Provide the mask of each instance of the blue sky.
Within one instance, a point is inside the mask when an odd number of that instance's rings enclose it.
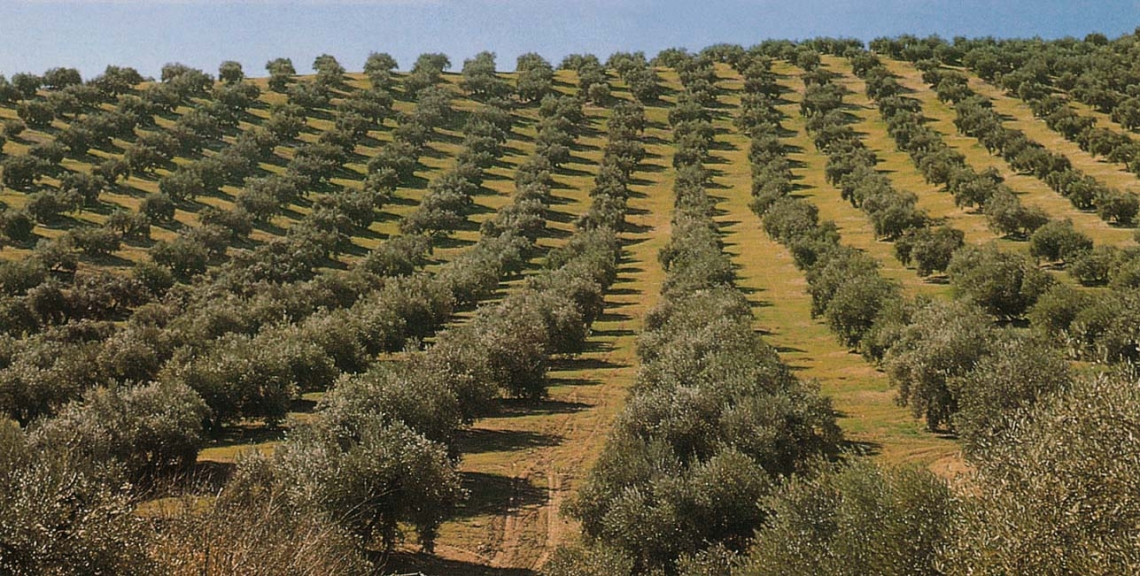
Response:
[[[331,53],[350,70],[359,70],[369,51],[388,51],[405,67],[421,52],[446,52],[457,68],[463,59],[485,49],[497,52],[501,69],[512,69],[516,55],[533,50],[556,62],[570,52],[592,52],[604,57],[616,50],[644,50],[651,55],[664,47],[683,46],[695,49],[717,42],[749,44],[768,38],[804,38],[823,35],[863,38],[904,33],[953,35],[1052,38],[1098,31],[1114,37],[1140,27],[1140,2],[1113,0],[675,0],[661,1],[639,0],[0,0],[0,73],[39,72],[54,66],[78,67],[86,76],[100,72],[108,64],[134,66],[146,75],[156,75],[163,63],[177,61],[214,72],[221,61],[231,59],[241,62],[249,74],[263,75],[265,61],[280,56],[292,57],[299,71],[307,70],[316,54]]]

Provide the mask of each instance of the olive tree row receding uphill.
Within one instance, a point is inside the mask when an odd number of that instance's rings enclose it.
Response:
[[[651,312],[638,345],[642,366],[635,392],[577,498],[570,505],[570,512],[581,521],[588,546],[558,551],[547,570],[551,574],[672,572],[718,565],[721,556],[744,550],[766,513],[755,504],[770,492],[778,478],[801,470],[811,458],[835,451],[839,437],[830,408],[812,387],[799,381],[752,329],[753,316],[744,295],[733,286],[734,270],[721,245],[712,215],[716,205],[704,190],[711,174],[704,164],[714,136],[708,111],[688,89],[669,114],[675,138],[675,206],[671,239],[658,258],[667,272],[660,304]],[[715,102],[715,80],[709,59],[687,58],[677,64],[685,88],[702,86]]]

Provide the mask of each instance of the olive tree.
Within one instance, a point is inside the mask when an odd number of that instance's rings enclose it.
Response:
[[[1079,258],[1093,249],[1093,240],[1086,235],[1074,229],[1071,219],[1054,220],[1037,229],[1030,237],[1030,253],[1033,257],[1051,262],[1061,261],[1069,263]]]
[[[235,61],[224,61],[219,67],[218,79],[227,84],[236,84],[241,82],[245,77],[241,64]]]
[[[270,74],[269,87],[273,92],[283,93],[287,90],[288,84],[296,74],[296,70],[290,58],[277,58],[266,63],[266,69]]]
[[[957,508],[954,496],[945,482],[928,471],[908,468],[884,469],[864,461],[856,461],[849,465],[830,467],[814,477],[794,478],[761,504],[772,510],[773,520],[759,530],[744,567],[732,573],[753,576],[788,574],[812,574],[822,576],[843,576],[855,574],[874,574],[898,576],[939,574],[940,554],[945,547],[952,545],[953,529]]]
[[[1025,337],[999,339],[990,354],[982,358],[970,372],[951,381],[950,386],[958,391],[959,410],[953,417],[954,426],[960,436],[967,454],[972,455],[988,446],[1001,441],[1013,422],[1026,411],[1046,400],[1053,394],[1067,390],[1072,386],[1074,375],[1067,361],[1057,350],[1043,341]]]
[[[553,89],[554,71],[550,63],[536,53],[529,53],[518,56],[516,67],[518,75],[516,90],[520,99],[526,102],[533,102],[540,101]]]
[[[23,101],[17,107],[17,116],[30,127],[40,129],[50,126],[56,115],[56,111],[53,107],[46,103],[41,101]]]
[[[910,238],[905,239],[909,251],[903,259],[904,263],[913,261],[920,276],[928,276],[936,272],[945,271],[948,267],[955,251],[964,245],[964,232],[948,226],[943,226],[936,228],[925,227],[920,229]],[[897,251],[904,240],[900,239],[896,244]]]
[[[1020,254],[1001,251],[993,243],[982,246],[966,246],[956,251],[947,270],[952,284],[957,291],[979,305],[989,313],[1002,318],[1019,318],[1052,283],[1053,279],[1035,265],[1031,260]]]
[[[113,478],[100,477],[99,465],[70,454],[68,446],[52,446],[45,450],[33,447],[23,432],[10,422],[0,422],[0,498],[6,504],[0,507],[0,548],[5,552],[0,558],[0,571],[9,574],[60,574],[73,573],[80,568],[91,573],[124,574],[152,572],[154,568],[147,555],[145,521],[135,514],[129,493],[114,489]]]
[[[364,65],[364,71],[372,84],[373,88],[382,89],[388,89],[392,82],[391,76],[393,71],[399,67],[397,61],[390,55],[386,53],[371,52],[368,56]]]
[[[117,462],[123,465],[131,478],[137,480],[154,479],[159,475],[185,470],[196,461],[198,452],[204,440],[202,427],[208,416],[207,406],[193,390],[179,384],[156,383],[134,388],[97,388],[86,393],[82,402],[69,405],[57,416],[33,428],[31,436],[33,446],[43,449],[62,445],[73,446],[87,457],[100,462]]]
[[[314,59],[313,68],[317,73],[317,83],[327,86],[337,86],[343,83],[345,70],[333,56],[328,54],[321,54]]]
[[[916,418],[924,418],[928,427],[932,430],[950,426],[959,404],[957,390],[950,386],[950,378],[967,374],[981,358],[988,355],[997,332],[993,322],[976,306],[961,301],[945,304],[932,302],[915,312],[911,323],[900,331],[897,339],[885,354],[883,365],[892,383],[898,387],[898,399],[901,404],[908,405]]]
[[[952,573],[1120,574],[1128,572],[1140,559],[1135,543],[1140,534],[1140,485],[1140,453],[1134,440],[1140,412],[1140,388],[1134,375],[1114,374],[1080,377],[1069,389],[1038,403],[1033,410],[1012,419],[1002,439],[984,444],[967,492],[954,546],[946,548],[946,568]]]
[[[70,86],[76,86],[84,83],[78,70],[71,68],[59,67],[48,69],[42,76],[44,86],[49,89],[54,90],[61,90]]]
[[[386,422],[381,416],[361,414],[339,426],[317,424],[302,429],[275,451],[272,464],[273,478],[299,505],[320,510],[360,537],[366,545],[378,540],[384,550],[391,551],[399,540],[401,523],[413,526],[425,551],[432,552],[439,525],[463,495],[459,475],[443,446],[426,439],[398,421]]]

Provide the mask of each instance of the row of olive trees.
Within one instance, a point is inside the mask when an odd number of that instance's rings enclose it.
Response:
[[[977,207],[986,215],[989,226],[994,232],[1010,238],[1026,238],[1049,221],[1048,216],[1038,208],[1024,206],[995,169],[976,171],[961,154],[949,147],[938,132],[929,127],[918,100],[905,96],[895,78],[874,54],[859,50],[848,53],[855,73],[866,81],[868,96],[875,100],[888,127],[888,132],[900,150],[907,152],[914,164],[928,182],[942,187],[954,197],[955,204],[962,207]],[[949,252],[937,252],[942,268],[934,268],[931,262],[923,262],[923,256],[931,255],[922,249],[915,253],[911,246],[928,245],[932,242],[953,244],[956,235],[942,228],[935,234],[924,233],[896,244],[902,256],[913,251],[920,272],[945,268]]]
[[[1043,302],[1029,310],[1029,317],[1040,333],[1075,356],[1092,360],[1116,362],[1135,357],[1132,344],[1135,340],[1127,326],[1132,320],[1129,291],[1140,285],[1137,273],[1140,249],[1109,246],[1094,247],[1091,238],[1075,229],[1069,220],[1050,220],[1042,211],[1021,209],[1016,201],[1008,202],[1005,198],[1015,198],[1000,182],[996,172],[974,173],[961,155],[949,150],[937,133],[924,125],[917,101],[887,95],[897,91],[892,76],[872,53],[861,51],[849,53],[857,73],[867,80],[869,94],[878,99],[880,109],[888,121],[890,133],[932,183],[943,183],[959,204],[981,204],[995,231],[1015,232],[1023,227],[1019,222],[1033,222],[1033,227],[1024,227],[1021,233],[1030,233],[1029,253],[1040,260],[1063,263],[1071,276],[1086,285],[1107,284],[1118,292],[1103,298],[1091,298],[1061,285],[1046,290],[1024,287],[1039,286],[1038,275],[1030,271],[1014,257],[1002,257],[993,252],[983,259],[991,262],[1006,261],[1004,276],[1031,280],[1020,290],[1001,293],[990,289],[984,301],[992,312],[1025,310],[1034,299],[1026,296],[1037,293]],[[972,293],[978,296],[989,277],[964,274],[963,263],[968,260],[964,253],[959,260],[959,284],[973,286]],[[933,239],[953,244],[955,238]],[[1101,314],[1102,321],[1091,320]]]
[[[913,36],[875,39],[870,46],[877,51],[910,61],[937,60],[953,65],[962,65],[976,72],[979,76],[1012,93],[1036,95],[1053,88],[1067,92],[1072,98],[1107,114],[1127,129],[1132,130],[1140,123],[1140,103],[1131,87],[1138,79],[1132,64],[1132,55],[1137,45],[1136,34],[1125,34],[1111,41],[1101,33],[1091,33],[1082,39],[1068,38],[1052,41],[1017,39],[955,39],[953,45],[939,37],[918,38]]]
[[[1034,115],[1040,118],[1053,130],[1065,138],[1078,144],[1083,151],[1123,165],[1131,172],[1140,175],[1140,146],[1126,133],[1103,127],[1097,127],[1097,118],[1079,113],[1070,103],[1075,95],[1087,98],[1087,91],[1075,88],[1074,79],[1055,80],[1044,61],[1039,58],[1026,58],[1022,52],[1025,46],[1010,44],[1001,46],[969,46],[962,57],[963,63],[986,80],[1000,87],[1008,94],[1022,99],[1030,106]],[[1129,97],[1111,110],[1112,120],[1119,123],[1127,130],[1134,130],[1140,123],[1140,100]],[[1067,86],[1071,93],[1060,92],[1061,86]],[[1043,46],[1037,46],[1039,51],[1048,50]]]
[[[576,71],[578,78],[578,93],[585,96],[588,100],[596,104],[604,104],[609,98],[611,93],[607,71],[598,58],[592,54],[573,54],[565,57],[560,64],[560,69]]]
[[[868,95],[876,99],[889,131],[899,147],[910,155],[915,164],[931,183],[943,185],[959,206],[980,206],[994,231],[1010,237],[1029,237],[1031,255],[1049,262],[1066,263],[1068,272],[1081,283],[1088,285],[1107,283],[1119,288],[1135,286],[1136,251],[1109,246],[1094,248],[1091,239],[1074,229],[1070,221],[1050,221],[1041,209],[1023,207],[1012,192],[1003,184],[997,170],[989,169],[979,174],[970,167],[963,156],[948,147],[937,132],[927,126],[918,101],[898,95],[897,81],[874,54],[864,51],[849,53],[855,72],[867,81]],[[953,238],[944,232],[928,240],[953,242]],[[921,251],[915,254],[919,270],[931,269],[920,260]],[[1094,180],[1089,186],[1100,186]]]
[[[625,52],[618,52],[611,55],[607,61],[607,66],[615,70],[627,85],[631,94],[640,102],[647,105],[657,101],[661,95],[662,91],[659,77],[651,66],[642,52],[629,53]]]
[[[750,306],[734,284],[733,265],[723,250],[712,218],[716,205],[704,191],[710,175],[703,165],[714,136],[706,109],[689,106],[701,97],[688,93],[670,113],[676,148],[675,208],[670,239],[658,256],[667,274],[660,303],[650,312],[637,349],[642,365],[635,394],[619,418],[599,460],[569,509],[582,523],[588,547],[560,551],[547,569],[550,574],[613,573],[643,573],[658,570],[672,571],[707,561],[710,547],[743,551],[765,515],[754,503],[770,492],[778,477],[799,471],[809,459],[834,449],[839,436],[828,404],[795,377],[753,330]]]
[[[1014,170],[1031,174],[1040,179],[1080,209],[1095,209],[1102,220],[1131,226],[1140,210],[1140,202],[1134,194],[1113,189],[1072,167],[1068,159],[1031,140],[1020,131],[1005,127],[1001,117],[992,108],[992,102],[970,89],[965,74],[944,69],[935,61],[922,62],[924,80],[937,90],[940,99],[954,104],[957,115],[955,125],[961,133],[975,137],[990,151],[1003,157]]]
[[[203,194],[216,193],[224,183],[241,183],[278,144],[296,137],[304,126],[306,109],[293,104],[276,106],[268,122],[241,133],[231,146],[219,139],[258,98],[257,86],[242,81],[241,69],[228,62],[222,68],[223,83],[209,93],[202,87],[212,85],[212,79],[202,72],[178,64],[164,67],[163,82],[149,86],[141,98],[128,94],[121,96],[114,111],[97,110],[78,118],[56,136],[56,142],[75,155],[83,155],[89,147],[109,147],[112,138],[135,139],[134,127],[154,127],[154,117],[187,102],[193,109],[180,115],[172,127],[141,133],[120,160],[107,160],[91,174],[64,172],[60,189],[37,192],[29,210],[40,222],[53,223],[63,212],[83,205],[74,199],[80,194],[87,205],[96,203],[101,191],[129,172],[146,172],[171,161],[175,155],[199,154],[205,145],[220,149],[218,154],[182,166],[160,180],[160,195],[147,199],[142,208],[149,219],[159,223],[173,219],[172,203],[191,200]],[[274,182],[273,190],[286,197],[303,183],[322,183],[331,177],[341,157],[332,146],[349,150],[370,128],[375,128],[390,113],[391,99],[384,90],[355,91],[338,105],[336,127],[323,134],[319,143],[301,146],[290,164],[286,183]],[[27,187],[46,171],[57,171],[62,155],[57,153],[10,158],[5,175],[9,185]],[[241,209],[222,216],[232,236],[239,236],[254,221],[266,220],[277,208],[265,193],[238,198]],[[340,68],[333,58],[318,59],[317,70]],[[323,80],[323,72],[314,84],[325,90],[336,82]],[[226,235],[215,229],[198,233],[208,239]],[[385,190],[377,189],[372,195],[383,197]]]
[[[431,191],[419,208],[400,224],[412,234],[390,240],[372,252],[351,271],[350,298],[327,311],[295,317],[279,331],[248,331],[252,338],[234,340],[224,332],[202,335],[210,345],[205,349],[183,348],[189,352],[180,364],[173,364],[165,371],[178,379],[201,380],[200,388],[216,395],[207,399],[221,425],[235,417],[279,419],[299,392],[327,389],[340,373],[358,373],[369,368],[376,353],[400,351],[408,340],[428,338],[449,318],[454,309],[486,297],[506,272],[519,270],[526,248],[511,235],[480,245],[443,267],[436,276],[408,275],[424,264],[433,241],[409,224],[416,214],[431,208]],[[353,230],[370,225],[375,206],[367,192],[342,191],[320,197],[307,217],[292,228],[284,240],[263,245],[249,254],[238,257],[222,268],[217,280],[236,292],[247,291],[250,282],[288,283],[312,278],[319,263],[351,240]],[[259,388],[263,394],[247,399],[233,396],[244,388],[240,385],[226,386],[226,382],[242,383],[245,372],[233,373],[215,358],[229,350],[260,355],[268,343],[285,335],[298,338],[295,343],[310,342],[292,350],[292,362],[278,370],[278,385]],[[402,120],[430,131],[451,113],[446,95],[424,88],[415,116]],[[443,191],[451,180],[461,186],[476,186],[483,170],[468,160],[458,169],[433,183],[432,192]],[[488,115],[498,123],[493,127],[503,141],[512,121],[508,110],[496,110]],[[472,123],[486,115],[473,114]],[[232,370],[241,370],[241,364],[232,364]],[[289,349],[280,344],[268,348]],[[451,228],[438,230],[449,234]]]
[[[389,297],[389,305],[373,314],[376,324],[366,330],[352,322],[341,323],[335,332],[316,338],[327,318],[299,326],[290,333],[258,334],[258,329],[273,318],[234,323],[233,313],[223,315],[226,321],[202,332],[196,328],[176,339],[186,343],[209,342],[234,331],[256,338],[237,339],[215,349],[236,351],[232,364],[197,362],[200,350],[182,355],[178,364],[190,372],[176,374],[178,380],[198,380],[198,389],[209,398],[216,426],[245,416],[279,420],[297,391],[326,388],[330,364],[341,370],[355,370],[365,363],[364,354],[386,349],[399,349],[407,337],[424,337],[449,314],[451,304],[432,299],[430,290],[411,298],[428,299],[422,306],[434,311],[431,322],[413,321],[398,313],[401,298]],[[256,283],[290,283],[312,279],[318,264],[347,239],[353,227],[367,226],[374,207],[345,192],[321,197],[309,214],[282,239],[241,254],[217,275],[217,284],[237,293],[248,294]],[[58,251],[66,246],[57,241],[38,251],[36,260],[5,265],[13,298],[9,333],[20,334],[50,325],[82,320],[103,320],[126,309],[113,303],[126,299],[107,297],[103,306],[89,306],[91,289],[67,290],[52,284],[40,287],[50,270],[75,268],[74,257]],[[204,226],[193,229],[173,242],[160,243],[151,251],[158,266],[140,265],[136,270],[135,296],[128,299],[136,305],[169,289],[173,276],[186,280],[205,271],[208,259],[222,254],[236,225],[224,212],[202,212]],[[424,244],[412,237],[409,243],[393,243],[392,248],[371,255],[346,287],[355,294],[376,284],[368,275],[408,274],[421,263]],[[38,387],[45,399],[23,417],[26,421],[76,395],[72,393],[52,394],[50,383],[67,377],[42,375],[15,380],[10,410],[25,412],[20,395]],[[306,353],[305,359],[287,367],[284,356],[241,357],[241,350],[256,349],[282,338],[321,342],[322,351]],[[493,288],[500,274],[492,274],[492,287],[487,289],[479,274],[455,274],[443,288],[447,296],[466,303]],[[245,362],[260,362],[272,386],[233,373]],[[88,387],[94,377],[59,383],[68,389]],[[154,362],[140,366],[140,371],[155,377]],[[417,286],[394,287],[395,293],[416,292]],[[223,224],[231,230],[224,234],[207,234]],[[214,307],[194,307],[208,319]],[[164,362],[172,353],[148,351]],[[355,296],[333,308],[350,306]],[[191,369],[199,365],[209,368],[207,372]],[[115,289],[108,283],[104,291]]]
[[[842,110],[844,89],[833,81],[834,74],[819,67],[804,73],[805,93],[800,108],[807,121],[806,127],[817,148],[827,156],[826,179],[841,190],[842,196],[854,206],[860,208],[868,215],[877,237],[893,241],[913,234],[929,226],[930,217],[916,206],[917,196],[909,192],[900,192],[894,188],[888,176],[874,169],[879,159],[862,141],[847,120]],[[898,256],[905,262],[909,260],[910,253],[903,249]]]
[[[810,203],[790,197],[790,177],[785,148],[779,141],[779,113],[767,96],[757,93],[746,99],[738,123],[753,136],[752,160],[756,179],[754,208],[762,215],[767,233],[790,248],[798,265],[807,272],[813,315],[821,316],[844,344],[860,350],[871,360],[895,357],[905,350],[898,337],[911,323],[915,307],[902,298],[898,286],[882,278],[873,257],[841,245],[833,224],[818,222],[818,210]],[[940,259],[957,290],[971,301],[970,310],[977,306],[999,317],[1022,316],[1050,284],[1048,277],[1023,257],[998,252],[994,247],[960,247],[960,238],[952,238],[941,247],[946,252]],[[900,398],[932,427],[953,426],[951,418],[958,404],[943,384],[928,385],[916,384],[918,377],[900,370],[892,374],[900,389]]]
[[[128,282],[123,287],[131,286],[129,296],[107,297],[102,307],[93,307],[85,302],[95,301],[88,286],[99,283],[88,282],[71,290],[56,284],[41,285],[50,271],[75,269],[74,257],[67,246],[57,241],[37,250],[37,258],[19,265],[9,264],[4,267],[10,279],[7,292],[17,297],[9,300],[10,319],[5,331],[18,336],[41,326],[83,320],[103,320],[126,309],[115,302],[129,301],[136,305],[158,294],[170,285],[170,272],[163,278],[163,268],[141,265],[134,271],[142,286]],[[201,213],[205,226],[193,230],[173,242],[159,244],[152,251],[156,261],[183,279],[205,271],[206,262],[212,252],[223,251],[232,232],[210,234],[212,228],[225,225],[232,229],[244,228],[220,211],[216,216],[208,210]],[[268,245],[255,251],[256,266],[241,270],[242,280],[262,280],[293,281],[310,277],[320,255],[320,243],[307,242],[303,234],[291,235],[287,242]],[[318,232],[322,215],[332,210],[334,218],[322,218],[335,224],[344,216],[338,203],[353,203],[332,196],[332,202],[318,205],[309,216]],[[39,394],[55,403],[75,395],[49,393],[52,387],[36,385],[45,383],[45,377],[29,379],[25,377],[14,381],[14,386],[40,388]],[[74,233],[64,239],[74,238],[81,245],[98,243],[99,238],[89,239]],[[270,412],[280,418],[282,401],[287,401],[287,395],[280,395]],[[231,408],[218,410],[218,421],[229,420],[236,411]],[[124,291],[110,283],[104,283],[103,292]],[[277,247],[284,248],[286,260],[273,257]],[[77,378],[64,386],[80,387],[85,379]],[[8,403],[10,410],[27,411],[16,407],[22,402],[14,400]],[[144,209],[155,207],[158,202],[149,202]],[[164,217],[173,217],[172,205]],[[138,370],[148,372],[145,362]],[[279,273],[266,268],[282,268]],[[41,402],[38,412],[46,409]],[[243,232],[248,235],[248,225]]]
[[[963,206],[981,206],[993,231],[1010,236],[1029,237],[1029,253],[1040,260],[1065,264],[1070,274],[1084,284],[1095,284],[1111,281],[1114,286],[1125,287],[1130,285],[1135,251],[1110,247],[1093,248],[1092,240],[1075,229],[1070,221],[1051,221],[1041,209],[1023,207],[995,170],[989,169],[979,174],[967,163],[962,155],[950,149],[939,134],[927,125],[919,101],[900,95],[896,79],[873,53],[859,50],[847,52],[855,72],[867,82],[867,95],[877,100],[881,114],[888,123],[888,131],[900,149],[905,150],[929,182],[941,185],[954,196],[956,204]],[[896,243],[898,253],[907,251],[916,263],[920,274],[948,267],[953,251],[962,244],[962,236],[947,228],[923,231]]]
[[[218,89],[208,103],[184,115],[170,129],[141,133],[124,156],[125,160],[106,160],[90,173],[64,171],[59,164],[65,153],[81,157],[92,147],[111,150],[113,138],[135,140],[135,129],[154,125],[154,116],[162,111],[150,101],[126,94],[119,97],[118,107],[113,110],[92,109],[88,114],[76,118],[48,144],[37,145],[57,148],[59,153],[37,157],[35,146],[28,156],[10,158],[6,163],[5,184],[19,188],[28,188],[41,174],[50,173],[60,180],[59,189],[39,191],[31,195],[24,212],[44,224],[56,224],[62,213],[97,204],[101,193],[133,169],[149,170],[155,163],[201,149],[207,140],[219,137],[222,123],[232,121],[231,114],[256,98],[256,88],[251,86],[255,93],[247,95],[236,105]],[[242,134],[232,151],[226,150],[210,163],[176,174],[161,186],[164,190],[200,193],[211,181],[216,187],[228,171],[250,162],[247,157],[263,153],[266,147],[273,148],[272,136],[262,133]],[[71,241],[89,255],[103,255],[117,250],[119,241],[128,236],[145,238],[151,220],[161,223],[165,208],[163,196],[144,203],[146,210],[137,217],[126,214],[119,215],[105,227],[75,230]],[[180,81],[186,77],[199,78],[204,75],[200,72],[173,65],[165,69],[166,82],[154,85],[166,87],[176,100],[181,98],[181,92],[172,86],[198,83]],[[7,234],[11,240],[25,242],[30,240],[30,231],[16,228],[17,234]],[[10,214],[12,221],[19,221],[25,214]],[[139,219],[146,214],[146,222]]]
[[[233,145],[223,149],[222,154],[200,162],[209,162],[228,153],[246,157],[244,163],[232,166],[228,181],[244,185],[235,199],[236,207],[187,232],[171,243],[160,243],[151,251],[155,261],[170,269],[183,282],[205,271],[211,258],[224,256],[227,242],[245,237],[254,225],[267,224],[290,205],[309,197],[313,191],[327,190],[314,203],[306,217],[290,229],[285,241],[300,258],[281,266],[263,267],[262,276],[279,280],[310,276],[318,263],[350,248],[353,235],[373,223],[377,210],[390,199],[397,185],[411,176],[422,150],[436,125],[446,120],[446,96],[426,97],[412,114],[400,118],[394,141],[369,163],[369,173],[362,190],[337,185],[333,181],[353,156],[355,147],[391,114],[392,98],[386,90],[375,86],[350,93],[335,105],[335,126],[323,132],[317,142],[297,145],[285,173],[253,178],[258,162],[271,158],[273,145],[294,139],[306,127],[306,115],[323,113],[322,108],[330,105],[330,92],[342,82],[343,69],[332,58],[323,58],[314,66],[322,71],[306,88],[316,99],[294,97],[301,82],[290,86],[290,104],[275,105],[265,125],[242,134]],[[192,164],[175,172],[160,182],[174,191],[203,191],[201,172]],[[249,146],[242,146],[243,139],[263,142],[260,156]],[[268,257],[276,246],[260,246],[254,251]],[[169,182],[184,172],[186,187]],[[174,201],[193,199],[194,195],[176,194]]]

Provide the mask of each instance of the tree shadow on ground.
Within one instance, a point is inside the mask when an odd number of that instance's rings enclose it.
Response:
[[[383,573],[402,574],[448,575],[463,576],[533,576],[537,573],[530,570],[513,568],[499,568],[467,562],[445,559],[430,555],[399,552],[391,555],[383,569]]]

